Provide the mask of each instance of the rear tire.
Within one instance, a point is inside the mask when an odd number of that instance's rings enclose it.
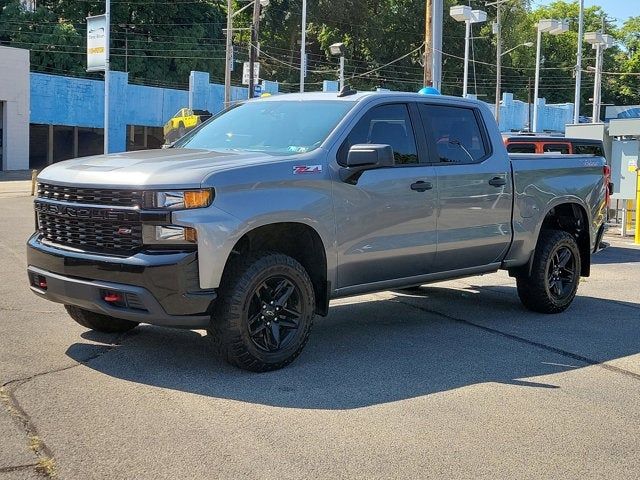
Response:
[[[216,304],[208,332],[220,356],[229,363],[242,369],[259,372],[279,369],[289,364],[298,357],[308,340],[315,313],[315,296],[312,282],[304,268],[294,259],[284,254],[267,252],[244,259],[234,259],[225,272],[221,286],[219,300]]]
[[[581,259],[579,249],[575,238],[570,234],[564,231],[552,230],[546,230],[541,232],[539,240],[534,255],[533,263],[530,275],[521,275],[516,277],[518,296],[525,307],[533,311],[550,314],[562,312],[568,308],[574,299],[579,285],[581,266]]]
[[[72,319],[82,326],[99,332],[108,333],[121,333],[129,331],[140,324],[137,322],[121,319],[93,312],[75,306],[65,305],[65,308]]]

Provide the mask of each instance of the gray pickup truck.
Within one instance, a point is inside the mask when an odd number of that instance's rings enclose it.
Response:
[[[141,323],[207,330],[221,356],[241,368],[257,371],[277,369],[293,361],[306,344],[315,314],[327,315],[330,299],[507,269],[516,280],[519,297],[527,308],[548,314],[564,311],[575,298],[580,276],[589,276],[591,254],[599,249],[606,212],[605,161],[602,157],[571,155],[508,155],[491,112],[480,102],[451,97],[402,93],[345,93],[292,94],[251,100],[217,115],[168,149],[82,158],[51,165],[38,176],[35,234],[28,240],[28,277],[32,290],[41,297],[64,304],[71,317],[86,328],[108,332],[125,332]]]

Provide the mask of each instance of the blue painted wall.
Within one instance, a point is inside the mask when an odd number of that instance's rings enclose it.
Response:
[[[540,98],[538,104],[538,132],[548,131],[565,133],[565,125],[573,123],[573,103],[559,104],[546,104],[546,99]],[[529,121],[528,117],[530,110],[532,118],[534,106],[529,107],[528,103],[513,99],[512,93],[504,93],[500,107],[500,130],[504,132],[523,130],[528,129]],[[489,104],[490,108],[493,112],[496,106]]]
[[[136,125],[160,127],[180,109],[189,105],[190,101],[193,108],[216,113],[223,109],[224,86],[210,83],[209,73],[192,71],[189,79],[190,91],[128,84],[128,74],[123,72],[111,72],[110,93],[112,99],[110,109],[109,148],[110,152],[126,151],[126,125]],[[103,128],[104,106],[104,81],[31,73],[30,91],[31,95],[31,123]],[[514,99],[512,94],[505,92],[501,104],[500,130],[504,131],[524,130],[528,124],[528,104]],[[547,105],[542,98],[539,103],[539,130],[564,132],[566,124],[572,123],[573,104]],[[247,99],[247,88],[232,87],[232,101]],[[278,82],[263,81],[264,92],[278,93]],[[338,83],[326,81],[324,88],[334,89]]]
[[[127,73],[113,71],[110,77],[110,91],[109,152],[117,152],[126,151],[126,125],[139,125],[153,127],[160,127],[180,109],[189,105],[189,97],[191,96],[194,108],[207,110],[214,114],[223,109],[224,85],[209,84],[209,74],[202,72],[192,72],[190,81],[192,91],[153,87],[129,84]],[[30,84],[31,106],[30,123],[61,125],[97,128],[104,128],[104,82],[100,81],[36,73],[31,73]],[[232,101],[247,99],[247,88],[232,87]],[[269,82],[265,87],[266,91],[277,92],[277,83]]]

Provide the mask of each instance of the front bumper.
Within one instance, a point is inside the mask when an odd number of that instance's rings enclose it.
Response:
[[[38,295],[55,302],[72,305],[119,318],[157,325],[187,328],[202,328],[208,326],[210,306],[217,296],[214,290],[200,290],[199,285],[197,251],[146,251],[127,257],[105,256],[56,248],[42,242],[39,234],[35,234],[28,240],[27,249],[28,272],[31,289]],[[125,301],[115,305],[104,300],[105,292],[115,292],[122,295]],[[46,279],[46,289],[39,286],[39,279]]]

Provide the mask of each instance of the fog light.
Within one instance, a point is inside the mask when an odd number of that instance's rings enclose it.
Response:
[[[173,226],[156,226],[156,233],[155,238],[159,241],[165,241],[169,242],[174,241],[185,241],[185,233],[183,227]]]
[[[194,229],[189,227],[169,226],[156,226],[155,233],[155,240],[169,243],[174,242],[185,242],[197,243],[197,231]]]

